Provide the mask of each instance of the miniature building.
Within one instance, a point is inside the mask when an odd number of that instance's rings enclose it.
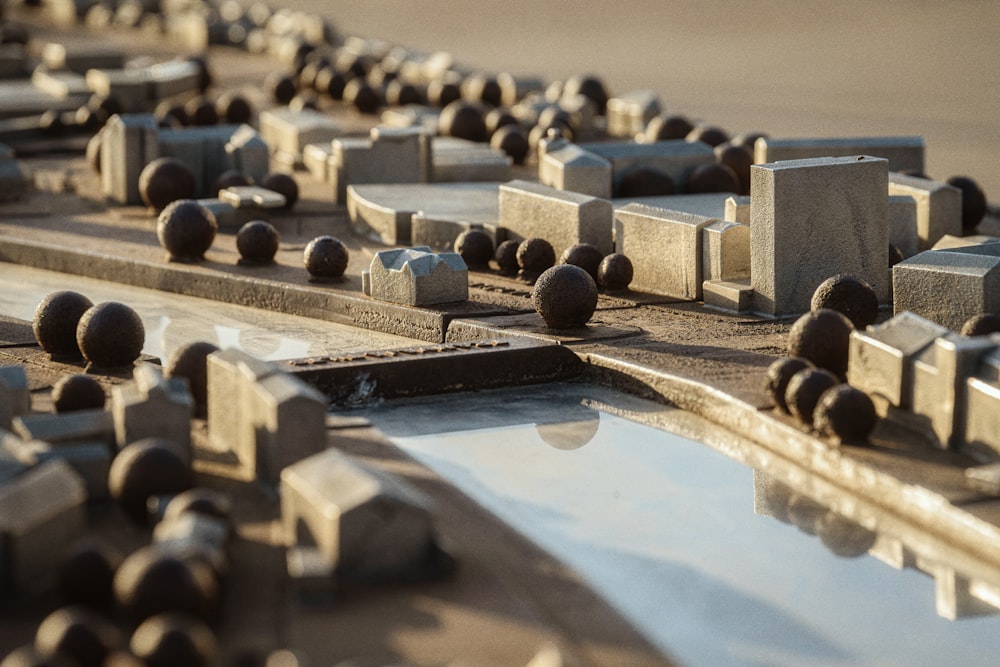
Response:
[[[262,163],[260,144],[254,130],[248,126],[226,125],[177,129],[161,129],[152,114],[125,114],[112,116],[102,130],[101,153],[102,193],[112,201],[122,204],[141,204],[138,186],[139,175],[146,164],[160,157],[175,157],[192,170],[200,195],[216,195],[215,184],[221,172],[249,165],[259,174]]]
[[[872,286],[880,303],[887,303],[889,294],[888,255],[888,162],[884,159],[865,156],[796,160],[751,166],[751,279],[755,311],[772,316],[801,313],[809,310],[811,296],[818,285],[832,275],[844,273],[852,275]]]
[[[927,179],[892,172],[889,177],[888,191],[891,196],[911,196],[916,204],[916,226],[919,249],[924,250],[931,248],[941,238],[946,235],[960,236],[962,232],[962,192],[957,187]]]
[[[196,62],[177,60],[139,68],[115,69],[89,69],[86,73],[85,77],[88,88],[96,95],[103,97],[113,97],[121,104],[124,113],[140,113],[151,111],[158,101],[165,98],[185,94],[194,94],[198,92],[202,74],[201,69]]]
[[[292,165],[301,162],[305,147],[310,144],[330,143],[342,133],[339,123],[331,117],[316,110],[306,109],[299,111],[278,108],[262,111],[259,116],[260,135],[279,162]]]
[[[335,201],[342,203],[347,202],[347,186],[353,184],[390,183],[415,183],[428,182],[431,177],[430,137],[420,130],[377,127],[372,129],[368,139],[341,138],[333,140],[327,168],[330,180],[333,184]]]
[[[164,378],[161,371],[150,363],[136,365],[133,382],[113,386],[111,399],[116,441],[119,448],[138,440],[150,437],[164,438],[176,444],[179,453],[185,461],[191,459],[190,423],[194,413],[194,402],[185,378]]]
[[[960,450],[984,461],[1000,460],[1000,337],[962,337],[913,313],[903,312],[881,325],[851,333],[848,378],[850,384],[869,394],[888,417],[932,433],[942,447]]]
[[[438,183],[459,182],[501,182],[510,180],[513,160],[502,151],[491,147],[487,144],[451,137],[432,137],[431,142],[431,181]]]
[[[60,460],[49,460],[0,485],[0,598],[12,593],[42,589],[50,582],[68,547],[85,532],[87,525],[84,505],[87,497],[84,483],[67,462]]]
[[[248,477],[276,484],[282,468],[326,448],[326,399],[322,394],[290,375],[237,349],[227,349],[208,356],[207,363],[208,393],[208,432],[211,445],[217,450],[234,452]]]
[[[895,265],[892,270],[893,302],[895,312],[911,311],[950,329],[959,330],[964,322],[975,315],[1000,312],[1000,242],[922,252]]]
[[[923,174],[925,147],[923,138],[919,136],[884,137],[836,138],[821,137],[813,138],[782,139],[765,137],[757,139],[754,146],[755,157],[754,162],[760,164],[782,161],[829,157],[845,157],[859,155],[870,155],[888,160],[888,168],[895,172],[910,171]]]
[[[0,366],[0,429],[10,429],[14,417],[26,414],[30,411],[30,396],[26,371],[22,365],[10,365],[8,366]]]
[[[367,295],[380,300],[403,304],[420,306],[463,301],[468,300],[468,268],[460,255],[455,252],[436,254],[425,246],[383,251],[373,257],[369,270],[363,273],[363,291]]]
[[[611,136],[632,138],[644,131],[648,122],[662,111],[659,95],[655,92],[650,90],[641,90],[631,92],[625,95],[610,98],[607,103],[607,131]]]
[[[575,192],[564,191],[527,181],[516,180],[499,186],[499,225],[505,231],[507,239],[520,241],[532,237],[543,238],[552,245],[557,257],[567,248],[578,243],[590,243],[604,254],[610,254],[613,246],[612,240],[613,208],[610,201]]]
[[[319,556],[317,566],[328,575],[335,574],[354,579],[373,579],[411,574],[423,567],[434,545],[430,501],[398,477],[352,459],[331,448],[283,469],[281,476],[281,514],[289,551],[290,574],[306,574],[293,565],[310,551]]]
[[[0,434],[0,451],[8,462],[15,461],[25,469],[34,467],[51,460],[59,459],[68,463],[84,482],[89,500],[94,502],[108,498],[107,482],[113,451],[106,440],[113,439],[113,433],[110,428],[104,433],[97,433],[92,440],[80,434],[89,430],[85,428],[64,440],[23,439],[13,434]],[[61,415],[44,415],[72,427],[74,422],[83,422],[83,426],[93,421],[91,411],[79,411]],[[73,428],[66,428],[67,432],[71,432]],[[3,477],[0,473],[0,484]]]

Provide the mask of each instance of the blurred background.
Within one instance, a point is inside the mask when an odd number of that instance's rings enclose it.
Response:
[[[382,38],[393,43],[429,51],[449,50],[462,64],[492,72],[507,71],[559,79],[586,72],[601,76],[612,95],[645,88],[658,92],[668,111],[718,125],[732,133],[761,130],[775,137],[921,135],[927,140],[927,175],[942,181],[959,174],[976,178],[992,203],[1000,200],[1000,1],[968,0],[963,2],[838,0],[834,2],[687,0],[564,1],[510,0],[488,3],[465,0],[281,0],[281,5],[329,16],[341,33]]]

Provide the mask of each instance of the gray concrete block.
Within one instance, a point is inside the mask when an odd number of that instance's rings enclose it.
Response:
[[[982,358],[996,347],[996,343],[983,337],[967,338],[953,333],[935,339],[933,343],[916,356],[914,365],[912,411],[928,420],[930,428],[942,448],[958,448],[964,442],[967,407],[967,378],[974,375]]]
[[[872,285],[880,303],[887,303],[889,294],[888,243],[887,160],[865,156],[785,161],[751,166],[751,279],[755,294],[755,310],[765,315],[781,315],[807,312],[810,308],[810,299],[817,286],[831,276],[843,273],[852,275]]]
[[[142,204],[138,188],[138,181],[141,171],[145,165],[160,156],[158,124],[153,114],[113,115],[105,125],[102,134],[101,159],[101,173],[103,194],[109,199],[120,204]]]
[[[931,250],[951,250],[971,247],[974,246],[1000,242],[1000,237],[987,235],[979,235],[959,236],[945,235],[934,244]]]
[[[199,92],[202,74],[201,68],[196,62],[189,60],[173,60],[166,62],[154,64],[148,68],[152,99],[156,101],[171,97],[188,95],[193,96]]]
[[[707,280],[702,284],[703,298],[705,306],[736,313],[749,311],[752,307],[752,299],[753,291],[748,280],[739,281]]]
[[[217,198],[208,198],[206,199],[196,199],[197,202],[209,210],[213,215],[220,230],[237,231],[244,224],[252,219],[249,215],[250,211],[247,209],[238,211],[234,206]]]
[[[37,440],[23,440],[11,434],[0,442],[2,449],[26,468],[33,467],[54,459],[65,460],[83,480],[90,501],[99,501],[109,497],[107,482],[112,456],[112,451],[105,442],[80,442],[54,443]]]
[[[981,460],[995,460],[1000,457],[1000,382],[971,376],[966,382],[966,407],[964,427],[964,450]],[[996,476],[997,483],[993,494],[1000,495],[1000,470]]]
[[[828,138],[759,138],[754,145],[755,158],[754,162],[760,164],[781,161],[828,157],[845,157],[859,155],[870,155],[888,160],[890,170],[923,172],[925,147],[923,138],[919,136],[890,136],[884,137]]]
[[[277,108],[261,111],[259,115],[259,133],[272,152],[283,152],[300,161],[305,145],[312,144],[328,143],[339,137],[342,131],[339,123],[329,116],[318,111],[308,109],[296,111],[285,108]]]
[[[346,203],[348,186],[358,184],[407,184],[428,182],[432,176],[430,136],[418,129],[400,129],[384,127],[372,128],[369,139],[340,139],[333,141],[328,170],[333,183],[335,202]]]
[[[407,249],[397,249],[378,252],[373,258],[369,269],[363,276],[363,292],[373,298],[394,303],[420,306],[464,301],[468,299],[468,268],[459,254],[452,252],[436,254],[427,247],[415,247]]]
[[[889,173],[888,193],[893,196],[910,196],[916,201],[917,233],[919,241],[919,249],[924,250],[931,248],[945,234],[960,236],[962,232],[961,218],[962,200],[961,190],[948,184],[897,173]]]
[[[242,131],[243,126],[227,125],[218,125],[207,127],[191,127],[176,129],[161,129],[158,133],[159,155],[178,159],[190,168],[195,177],[199,196],[211,197],[217,194],[216,183],[220,174],[235,167],[233,156],[226,148],[234,135]]]
[[[157,523],[153,531],[153,542],[160,552],[177,554],[183,557],[196,553],[202,558],[206,558],[216,572],[225,573],[228,568],[228,546],[231,536],[230,525],[226,520],[196,512],[186,512],[177,516]]]
[[[99,442],[103,444],[112,452],[115,447],[115,434],[114,421],[110,412],[98,409],[59,413],[41,413],[25,414],[14,418],[11,431],[24,440],[38,440],[56,444],[90,443]]]
[[[702,228],[702,280],[721,281],[735,281],[750,280],[750,229],[748,225],[719,220],[715,220]]]
[[[646,126],[651,119],[661,113],[663,109],[659,95],[655,91],[647,90],[636,90],[620,96],[615,96],[608,99],[606,116],[608,134],[616,137],[633,138],[644,131]]]
[[[270,171],[269,146],[255,129],[247,125],[241,125],[228,139],[223,148],[233,168],[245,174],[256,182],[260,182]]]
[[[515,180],[500,186],[499,195],[499,225],[505,232],[507,239],[522,240],[533,237],[545,238],[552,245],[558,258],[566,248],[578,243],[590,243],[606,255],[612,252],[612,229],[614,214],[611,201],[573,192],[564,191],[527,181]]]
[[[904,258],[908,258],[919,252],[919,240],[917,222],[917,207],[916,200],[911,196],[888,196],[889,242],[900,250]]]
[[[630,289],[689,300],[702,299],[703,268],[702,229],[717,220],[685,213],[631,204],[615,211],[615,235],[616,251],[630,257],[634,271]]]
[[[502,151],[494,149],[487,144],[449,137],[435,137],[431,143],[432,167],[429,180],[436,182],[502,182],[510,179],[513,160]]]
[[[333,152],[332,143],[324,143],[322,144],[309,144],[304,147],[302,161],[305,168],[312,175],[313,179],[322,182],[332,182],[332,176],[329,162]]]
[[[248,426],[250,414],[245,412],[243,406],[251,406],[251,388],[252,384],[280,371],[273,365],[259,360],[241,350],[230,348],[209,355],[206,362],[207,384],[207,427],[210,444],[217,450],[237,453],[243,463],[248,457],[253,464],[257,456],[250,457],[248,452],[242,451],[244,442],[252,437],[252,427]]]
[[[31,408],[31,400],[26,371],[22,365],[6,365],[0,367],[0,429],[11,429],[13,419],[18,416],[27,415]]]
[[[853,331],[850,339],[847,378],[849,384],[869,394],[884,397],[894,408],[909,409],[912,405],[913,377],[913,365],[915,358],[931,345],[938,338],[947,334],[950,330],[912,312],[904,311],[882,324],[868,327],[867,331]]]
[[[175,444],[179,455],[186,461],[191,461],[190,423],[194,413],[194,401],[185,378],[164,378],[161,370],[151,364],[143,363],[136,366],[133,373],[134,381],[113,386],[111,396],[111,402],[116,442],[119,448],[141,439],[153,437],[166,439]]]
[[[41,464],[0,486],[0,543],[3,547],[6,572],[0,574],[0,580],[9,581],[14,591],[40,592],[53,581],[56,571],[70,545],[86,532],[87,526],[85,510],[87,495],[84,482],[66,461],[55,459]]]
[[[414,213],[411,218],[411,241],[414,246],[425,246],[436,252],[448,252],[453,250],[455,241],[463,232],[474,229],[481,230],[487,233],[491,238],[496,247],[499,230],[496,224],[485,224],[456,221],[452,219],[428,216],[422,213]]]
[[[895,265],[892,270],[894,312],[911,311],[925,318],[954,330],[960,330],[964,322],[975,315],[1000,312],[1000,243],[962,248],[924,251]]]
[[[22,462],[14,452],[13,450],[19,443],[23,442],[19,437],[14,434],[4,430],[0,429],[0,486],[4,485],[18,476],[30,468],[32,464]],[[2,555],[0,555],[0,562],[2,562]],[[0,571],[2,571],[2,565],[0,565]]]
[[[716,162],[713,148],[704,143],[676,140],[643,144],[627,142],[580,143],[580,147],[605,159],[612,163],[614,189],[629,170],[638,167],[652,167],[664,172],[673,180],[678,189],[683,189],[683,185],[691,172],[698,166]]]
[[[611,199],[613,206],[617,209],[631,203],[635,203],[657,208],[683,212],[710,218],[724,219],[726,201],[734,195],[728,193],[705,193],[701,194],[682,194],[641,197],[619,198]]]
[[[283,471],[281,477],[281,515],[288,545],[300,548],[316,548],[338,574],[352,578],[374,578],[398,576],[420,571],[434,542],[430,500],[400,478],[360,462],[331,449],[294,464]]]
[[[737,196],[733,195],[726,198],[723,217],[724,220],[750,225],[750,196]]]
[[[93,94],[103,97],[114,97],[121,103],[123,112],[127,114],[137,114],[151,111],[156,100],[154,85],[149,68],[136,68],[115,70],[95,69],[88,70],[85,75],[87,87]]]
[[[559,189],[607,199],[612,197],[613,169],[610,161],[569,142],[564,142],[561,146],[549,148],[539,155],[539,181],[543,184]]]
[[[299,379],[287,373],[277,373],[258,380],[250,385],[252,403],[246,406],[242,418],[253,423],[256,478],[277,485],[282,469],[326,449],[326,433],[325,422],[327,402],[325,396]]]
[[[250,215],[257,217],[266,216],[268,212],[283,208],[286,204],[285,196],[272,190],[258,186],[233,186],[219,191],[219,199],[239,210],[246,209],[251,209]]]
[[[415,214],[420,213],[422,217],[438,225],[450,222],[496,228],[499,220],[498,183],[449,183],[439,184],[352,185],[348,187],[347,207],[354,231],[389,245],[430,245],[413,236],[412,221]]]

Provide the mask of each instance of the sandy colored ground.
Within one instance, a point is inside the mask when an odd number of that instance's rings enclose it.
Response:
[[[995,158],[1000,142],[1000,3],[984,0],[943,3],[917,0],[881,2],[854,0],[830,2],[687,0],[668,2],[660,0],[553,2],[522,0],[488,3],[465,0],[382,0],[358,3],[341,0],[285,0],[279,4],[327,15],[343,33],[371,36],[422,49],[451,51],[463,64],[488,70],[536,73],[555,80],[586,71],[602,75],[613,93],[645,88],[659,92],[669,111],[691,115],[734,132],[758,130],[782,137],[805,136],[924,135],[928,148],[927,173],[942,180],[962,172],[981,182],[991,201],[1000,201],[1000,173]]]

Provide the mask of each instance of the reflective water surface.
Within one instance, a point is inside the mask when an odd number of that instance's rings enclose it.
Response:
[[[119,301],[135,309],[143,321],[146,337],[143,352],[166,361],[172,351],[183,344],[198,341],[212,342],[221,348],[238,348],[267,361],[321,355],[335,355],[347,352],[398,347],[413,344],[411,339],[317,320],[193,297],[184,296],[0,262],[0,314],[30,321],[38,303],[50,292],[68,289],[82,293],[96,304],[105,301]]]
[[[638,419],[692,435],[711,427],[690,415],[588,385],[556,385],[386,403],[364,413],[394,442],[576,570],[666,653],[689,665],[975,665],[990,663],[1000,647],[1000,616],[970,617],[951,622],[936,614],[935,579],[916,569],[893,569],[891,553],[907,551],[893,536],[876,536],[702,443],[633,421]],[[997,611],[980,602],[976,611]]]

